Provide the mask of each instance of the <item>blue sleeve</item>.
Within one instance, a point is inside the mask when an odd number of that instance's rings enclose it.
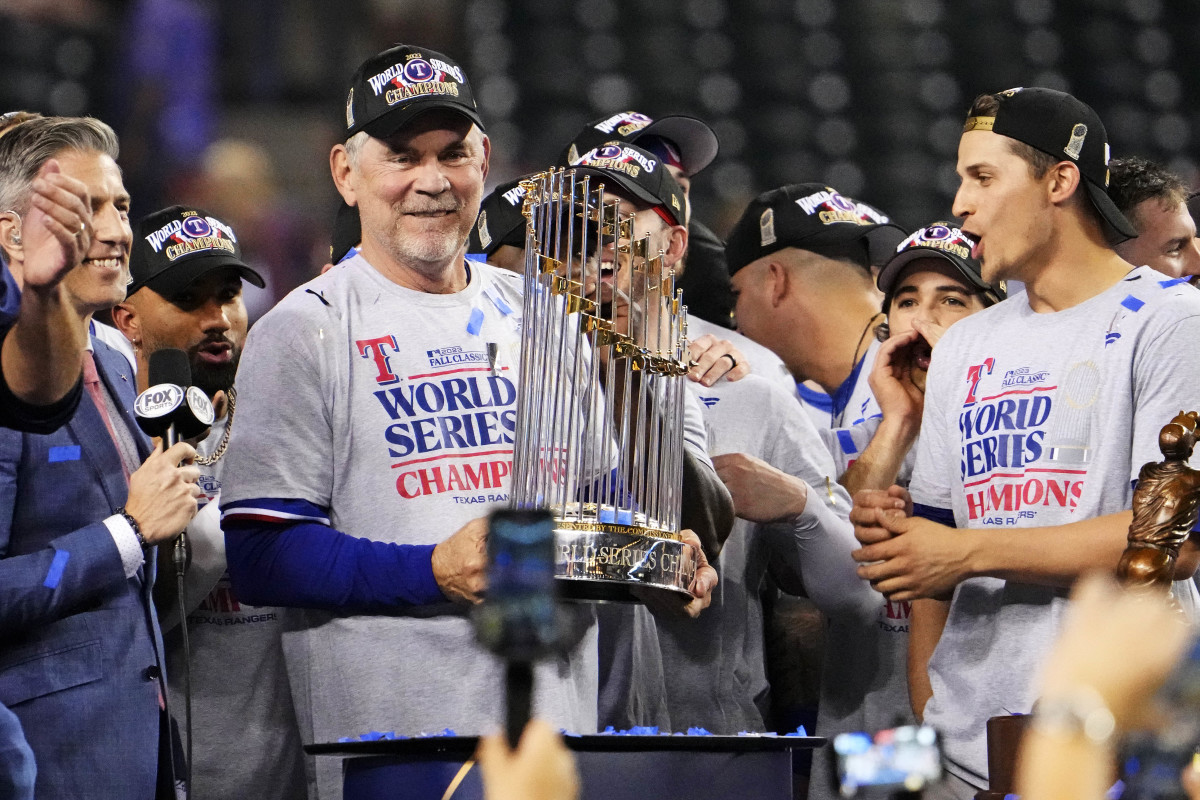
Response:
[[[953,528],[957,527],[955,518],[952,510],[922,504],[918,503],[914,503],[913,515],[922,518]]]
[[[0,327],[4,327],[15,321],[18,315],[20,306],[20,291],[5,261],[0,256]]]
[[[278,522],[226,516],[223,522],[228,568],[235,595],[247,604],[321,609],[354,614],[385,614],[402,607],[448,602],[434,578],[431,560],[434,545],[400,545],[353,537],[317,521]]]

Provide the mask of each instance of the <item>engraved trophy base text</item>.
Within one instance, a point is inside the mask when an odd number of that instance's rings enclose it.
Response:
[[[584,520],[557,519],[555,533],[555,572],[564,599],[626,602],[637,601],[629,589],[634,586],[644,586],[688,594],[699,560],[696,547],[681,540],[678,534],[645,525],[644,519],[633,519],[629,525],[624,522],[602,522],[586,514]]]

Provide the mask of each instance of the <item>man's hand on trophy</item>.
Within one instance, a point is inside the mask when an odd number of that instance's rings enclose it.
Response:
[[[734,382],[749,374],[751,370],[745,356],[728,340],[718,339],[711,334],[706,334],[689,343],[689,353],[690,357],[688,378],[705,386],[712,386],[722,377]]]
[[[444,595],[451,601],[462,603],[479,603],[486,588],[487,576],[487,546],[488,518],[482,517],[470,521],[447,539],[436,545],[432,554],[432,567],[435,579]]]
[[[631,587],[630,591],[650,609],[652,613],[659,614],[685,615],[692,618],[698,617],[702,611],[711,604],[713,591],[718,583],[718,572],[710,564],[704,553],[699,537],[690,529],[683,529],[680,533],[684,542],[692,546],[698,555],[697,568],[689,589],[690,596],[685,596],[673,591],[649,587]]]

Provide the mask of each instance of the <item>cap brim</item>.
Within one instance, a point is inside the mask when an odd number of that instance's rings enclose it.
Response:
[[[457,113],[471,122],[482,131],[484,127],[482,121],[477,112],[459,103],[446,100],[432,99],[425,99],[414,105],[394,109],[364,125],[359,129],[376,138],[385,138],[395,133],[418,117],[426,113],[439,110]]]
[[[907,232],[902,228],[894,223],[882,223],[874,226],[864,234],[867,239],[870,263],[874,266],[884,264],[900,244],[907,236]]]
[[[1138,236],[1138,231],[1120,211],[1104,189],[1090,180],[1084,179],[1083,182],[1093,206],[1098,210],[1111,234],[1111,244],[1116,244]]]
[[[980,291],[988,290],[992,288],[959,260],[945,251],[933,248],[916,246],[896,255],[882,267],[877,280],[879,290],[890,297],[894,288],[894,282],[904,267],[916,260],[932,258],[938,258],[951,264],[967,284]]]
[[[701,120],[689,116],[677,115],[659,118],[638,132],[633,142],[647,135],[659,136],[672,142],[678,147],[683,171],[688,176],[692,176],[704,169],[712,163],[719,151],[719,141],[713,130]]]
[[[210,256],[194,256],[185,263],[170,266],[139,285],[130,285],[127,297],[143,287],[148,287],[165,298],[170,299],[177,295],[202,276],[214,270],[224,268],[234,268],[239,274],[241,278],[260,288],[265,287],[265,281],[258,272],[230,255],[212,255]]]

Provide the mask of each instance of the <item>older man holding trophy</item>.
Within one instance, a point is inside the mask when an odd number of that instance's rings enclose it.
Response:
[[[449,57],[419,47],[397,46],[364,61],[352,79],[346,101],[346,141],[331,150],[331,168],[338,191],[361,214],[362,252],[293,292],[258,322],[248,339],[239,377],[248,399],[227,453],[230,493],[222,502],[232,582],[245,602],[293,607],[284,649],[304,741],[330,741],[376,729],[408,734],[452,728],[468,735],[491,728],[500,717],[501,665],[476,646],[466,611],[485,591],[486,512],[509,503],[520,461],[525,410],[517,400],[530,383],[547,383],[547,365],[522,376],[523,330],[545,322],[528,316],[519,277],[463,258],[467,235],[479,209],[491,151],[465,75]],[[596,657],[594,628],[571,651],[538,666],[533,712],[571,731],[591,732],[596,725]],[[611,505],[612,498],[635,496],[638,514],[646,514],[641,485],[651,474],[644,468],[584,487],[570,501]],[[338,765],[317,763],[316,797],[340,797]],[[622,405],[643,415],[643,432],[667,417],[652,405],[662,394],[644,403]],[[686,598],[711,591],[716,575],[708,568],[678,594]],[[593,419],[590,405],[581,414],[559,407],[562,420]],[[644,450],[631,448],[637,466],[648,467]],[[578,355],[590,358],[591,339]]]

